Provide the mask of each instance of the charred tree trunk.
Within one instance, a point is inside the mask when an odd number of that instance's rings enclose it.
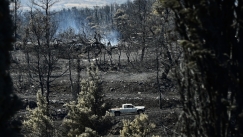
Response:
[[[72,65],[71,60],[70,53],[67,54],[70,54],[68,56],[69,58],[68,63],[69,67],[68,65],[69,69],[68,67],[69,71],[69,74],[70,86],[71,93],[73,94],[73,98],[76,99],[75,92],[74,94],[73,87],[73,81],[72,76],[72,72],[71,68],[72,70],[71,63]]]

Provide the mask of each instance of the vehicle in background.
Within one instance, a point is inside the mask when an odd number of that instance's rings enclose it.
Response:
[[[122,104],[122,107],[120,108],[112,108],[108,110],[109,113],[114,115],[116,116],[120,116],[122,114],[127,114],[134,113],[138,114],[146,112],[145,111],[145,106],[135,106],[131,104],[127,104],[129,103],[125,104]]]

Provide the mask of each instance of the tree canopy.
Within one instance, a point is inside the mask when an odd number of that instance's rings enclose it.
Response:
[[[184,60],[176,74],[183,104],[183,112],[181,120],[180,129],[183,135],[188,136],[243,136],[243,91],[243,73],[242,69],[243,65],[242,47],[243,37],[243,1],[233,0],[199,0],[195,1],[191,0],[160,0],[161,4],[165,9],[169,8],[174,11],[176,25],[176,29],[179,33],[182,39],[177,42],[183,47],[184,53]]]

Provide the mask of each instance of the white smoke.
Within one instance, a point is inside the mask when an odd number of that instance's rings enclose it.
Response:
[[[111,46],[119,45],[118,44],[118,43],[120,35],[118,31],[114,30],[110,31],[105,33],[105,37],[106,38],[102,39],[102,43],[104,43],[108,44],[110,41]]]
[[[58,28],[58,32],[57,33],[63,32],[64,31],[70,29],[74,30],[75,33],[78,33],[79,32],[79,28],[75,20],[74,16],[72,16],[64,14],[64,15],[59,16]]]

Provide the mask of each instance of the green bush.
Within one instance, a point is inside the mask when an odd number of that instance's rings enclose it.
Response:
[[[33,137],[46,137],[53,136],[54,132],[54,127],[53,122],[48,115],[48,107],[47,102],[43,96],[42,95],[40,89],[37,93],[37,108],[36,108],[32,110],[28,108],[27,108],[30,114],[27,118],[27,120],[23,122],[23,131],[26,132],[26,136]]]
[[[123,137],[147,137],[155,127],[155,124],[149,122],[148,115],[144,114],[141,114],[137,116],[136,117],[133,121],[127,120],[123,120],[123,128],[120,132],[120,135]]]
[[[92,130],[93,129],[87,128],[85,128],[85,132],[84,132],[80,135],[76,137],[98,137],[98,136],[97,132]]]

